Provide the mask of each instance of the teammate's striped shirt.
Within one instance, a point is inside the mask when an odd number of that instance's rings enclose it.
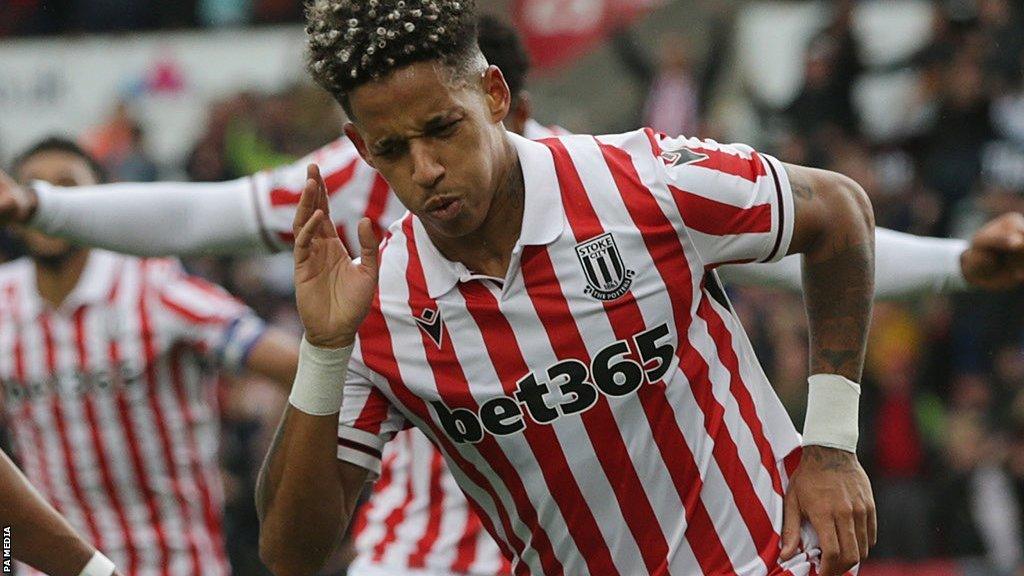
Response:
[[[185,274],[174,260],[145,260],[93,249],[78,285],[58,309],[51,308],[37,293],[34,264],[27,258],[0,266],[0,383],[3,389],[3,407],[17,453],[28,478],[82,535],[106,553],[125,575],[154,576],[228,575],[221,523],[223,497],[218,467],[219,426],[212,366],[239,367],[265,327],[249,309],[217,287]]]
[[[648,130],[608,137],[572,136],[537,143],[513,136],[526,179],[524,225],[505,279],[484,278],[444,258],[431,243],[418,219],[410,214],[394,225],[383,248],[379,295],[361,331],[350,368],[339,440],[339,458],[381,473],[381,449],[396,432],[415,424],[441,447],[451,471],[518,574],[810,574],[816,549],[812,533],[804,532],[806,550],[782,567],[778,563],[786,459],[799,447],[799,436],[763,374],[736,317],[705,288],[708,271],[723,263],[778,260],[787,252],[793,229],[793,201],[785,170],[778,161],[744,146],[661,136]]]
[[[353,576],[404,575],[418,571],[435,576],[457,575],[492,576],[509,574],[509,563],[481,523],[447,470],[447,465],[433,444],[417,430],[402,432],[387,448],[383,461],[382,481],[375,485],[371,498],[360,509],[353,528],[357,558],[350,571]],[[294,215],[306,177],[306,166],[311,162],[318,162],[329,193],[332,218],[349,248],[357,248],[356,224],[364,216],[377,224],[379,236],[406,211],[379,174],[363,162],[351,141],[341,138],[292,165],[253,177],[263,236],[273,249],[290,248]],[[558,128],[547,128],[533,120],[526,123],[525,136],[532,140],[565,132]]]

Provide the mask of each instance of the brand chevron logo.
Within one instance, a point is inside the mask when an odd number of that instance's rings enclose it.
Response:
[[[420,329],[431,339],[440,350],[442,346],[443,341],[444,323],[438,310],[430,309],[424,309],[421,313],[419,317],[413,317]]]

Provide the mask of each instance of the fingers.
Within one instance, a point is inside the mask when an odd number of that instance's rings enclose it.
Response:
[[[329,200],[329,196],[327,192],[326,186],[319,169],[319,165],[312,164],[307,168],[307,172],[313,180],[317,183],[318,189],[316,208],[321,209],[330,220]]]
[[[317,208],[319,191],[318,174],[315,165],[311,164],[307,169],[307,177],[293,221],[293,233],[297,236]]]
[[[869,541],[872,547],[877,543],[877,514],[872,495],[871,500],[869,503],[867,511],[867,522]]]
[[[358,225],[358,233],[360,242],[361,254],[361,261],[362,265],[371,271],[376,277],[379,267],[379,241],[374,233],[372,224],[369,218],[362,218]]]
[[[836,531],[836,524],[832,515],[827,513],[811,516],[810,521],[818,536],[821,553],[821,563],[820,576],[839,576],[843,571],[839,570],[841,557],[840,543]]]
[[[858,561],[863,561],[868,557],[870,548],[873,542],[873,539],[870,534],[868,512],[866,508],[858,510],[856,508],[853,513],[853,519],[856,538],[858,557]]]
[[[795,491],[791,490],[786,493],[784,504],[784,509],[782,533],[782,546],[780,558],[783,561],[787,561],[796,555],[799,549],[800,541],[800,528],[802,519],[798,501]]]
[[[1024,251],[1024,216],[1019,213],[1008,213],[1000,216],[986,224],[975,236],[972,240],[972,247],[983,249],[1005,251]]]
[[[313,240],[318,234],[318,229],[321,230],[326,218],[322,211],[316,210],[310,218],[305,223],[296,235],[294,246],[295,257],[296,263],[304,260],[311,248]]]
[[[857,525],[854,512],[848,508],[840,512],[835,518],[835,529],[839,547],[839,556],[836,566],[837,574],[842,574],[857,564],[861,557],[861,546],[858,540]]]

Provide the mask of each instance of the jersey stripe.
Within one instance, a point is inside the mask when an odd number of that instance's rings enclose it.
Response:
[[[599,530],[591,509],[586,503],[558,441],[551,428],[544,426],[527,426],[522,432],[536,457],[547,486],[559,507],[573,539],[581,548],[588,546],[592,552],[585,559],[590,574],[618,574],[608,546]],[[487,352],[507,395],[514,395],[515,382],[529,371],[510,325],[499,311],[493,295],[480,281],[459,284],[468,310],[473,317],[484,340]],[[475,412],[479,407],[473,406]]]
[[[367,345],[364,359],[368,367],[387,377],[389,386],[399,402],[413,413],[426,414],[428,410],[423,400],[417,397],[406,388],[399,375],[399,370],[392,346],[391,334],[380,308],[379,298],[375,298],[375,303],[361,327],[359,336],[366,341],[374,342],[374,345]],[[424,422],[445,452],[462,472],[468,476],[471,481],[485,491],[498,509],[505,533],[509,539],[509,543],[499,537],[489,517],[475,501],[468,500],[474,511],[489,533],[496,538],[498,544],[506,555],[512,556],[512,545],[517,550],[523,549],[523,544],[513,532],[508,521],[508,516],[493,486],[458,453],[432,420],[428,418]],[[529,570],[521,572],[517,569],[516,574],[527,574]]]
[[[741,208],[691,193],[670,185],[669,189],[673,194],[681,213],[686,215],[688,226],[705,234],[722,235],[750,233],[766,233],[771,231],[771,205],[761,204],[746,208]]]
[[[446,473],[441,454],[435,450],[429,456],[429,476],[427,498],[427,523],[422,537],[418,539],[414,548],[407,561],[407,565],[414,568],[422,568],[426,566],[426,557],[433,549],[439,535],[446,495],[443,485],[442,475]],[[416,469],[421,470],[422,466]]]
[[[643,405],[663,461],[668,469],[687,514],[686,534],[698,562],[705,573],[735,573],[727,553],[713,526],[710,515],[700,498],[702,482],[696,463],[679,428],[671,424],[676,420],[672,408],[653,387],[642,386],[639,393],[650,397]],[[557,140],[544,141],[552,151],[568,221],[578,242],[601,234],[604,230],[593,208],[587,200],[586,190],[563,143]],[[624,304],[620,306],[606,305],[605,309],[618,338],[643,330],[637,323],[642,317],[630,293],[623,295]],[[685,278],[677,276],[674,281],[682,283]],[[681,303],[690,301],[687,296]]]
[[[157,373],[157,361],[155,336],[150,315],[148,299],[151,289],[149,278],[149,262],[140,262],[138,271],[140,284],[137,308],[138,325],[144,374],[148,391],[149,408],[153,416],[151,424],[156,426],[158,455],[154,455],[154,465],[159,465],[155,461],[161,461],[171,483],[171,489],[178,508],[169,515],[168,520],[172,520],[177,516],[188,516],[189,511],[182,493],[177,467],[174,458],[174,450],[167,427],[167,421],[160,399],[159,381]],[[185,534],[178,534],[185,537],[188,551],[194,566],[198,561],[198,552],[194,534],[190,530]],[[170,574],[170,566],[165,564],[163,572]]]
[[[601,448],[595,451],[600,465],[609,479],[615,479],[611,484],[626,522],[639,548],[648,570],[652,574],[664,569],[669,548],[646,492],[634,466],[625,464],[630,462],[630,457],[606,400],[602,395],[594,407],[581,415],[592,444]],[[582,336],[577,328],[564,294],[557,289],[559,285],[549,254],[544,247],[524,252],[522,271],[527,291],[535,307],[556,355],[561,358],[575,358],[589,365],[591,360]]]
[[[555,555],[550,539],[538,521],[536,513],[518,474],[493,438],[486,438],[476,448],[486,455],[511,496],[518,514],[530,529],[532,544],[539,554],[544,574],[554,576],[563,573],[562,565]],[[479,407],[473,402],[469,393],[469,386],[458,360],[454,358],[445,358],[424,333],[421,340],[443,401],[446,397],[446,390],[455,391],[472,404],[464,406],[459,401],[449,405],[475,410]],[[424,308],[437,309],[437,304],[427,297],[426,282],[419,260],[410,218],[403,223],[404,232],[407,240],[406,249],[409,255],[407,270],[407,281],[409,288],[409,305],[414,317],[420,317]],[[508,512],[499,512],[511,543],[521,557],[526,548],[511,529]],[[445,326],[443,341],[452,341]],[[465,472],[468,467],[459,466]]]
[[[689,328],[691,321],[690,310],[678,303],[689,301],[689,293],[681,288],[691,283],[678,281],[690,276],[686,255],[678,242],[654,242],[659,231],[672,230],[672,225],[667,220],[648,189],[643,186],[627,152],[600,142],[601,150],[612,171],[619,192],[632,218],[642,232],[644,240],[669,293],[673,306],[677,326]],[[775,531],[755,488],[743,467],[736,444],[724,422],[724,407],[712,396],[708,364],[696,354],[690,354],[681,363],[704,415],[707,433],[715,440],[712,452],[754,541],[765,544],[761,552],[770,550],[777,556],[779,535]],[[768,567],[774,564],[774,558],[761,556]],[[701,298],[708,298],[705,292]]]

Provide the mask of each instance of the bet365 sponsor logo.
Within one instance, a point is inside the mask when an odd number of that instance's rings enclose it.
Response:
[[[565,359],[550,366],[540,374],[531,372],[517,381],[514,396],[501,396],[487,400],[475,411],[464,408],[450,408],[439,399],[430,402],[446,434],[456,443],[475,443],[481,441],[486,433],[500,436],[518,433],[525,429],[527,416],[537,424],[548,424],[561,417],[581,413],[591,408],[602,394],[609,397],[622,397],[635,393],[643,384],[657,382],[668,372],[676,350],[670,337],[668,325],[662,324],[637,334],[628,340],[619,340],[605,347],[595,354],[589,365],[578,359]]]

